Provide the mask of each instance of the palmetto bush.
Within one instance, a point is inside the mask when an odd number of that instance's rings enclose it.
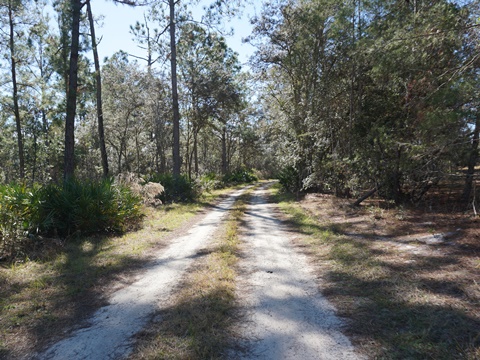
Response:
[[[127,187],[122,185],[115,185],[110,178],[99,182],[87,181],[80,181],[73,179],[60,185],[52,184],[45,186],[42,190],[42,200],[41,209],[43,221],[43,231],[51,235],[67,236],[77,233],[88,234],[98,232],[121,232],[138,223],[141,217],[141,199]]]
[[[71,180],[60,185],[50,184],[43,187],[36,186],[32,188],[20,184],[0,185],[0,259],[6,257],[13,257],[21,254],[27,247],[35,242],[39,235],[45,236],[66,237],[76,234],[87,234],[103,232],[122,232],[138,225],[142,217],[142,203],[141,198],[124,185],[114,184],[112,180],[104,180],[99,182]]]
[[[254,182],[258,180],[257,176],[251,170],[244,168],[239,168],[223,176],[223,182],[227,184],[234,184],[249,183]]]
[[[20,184],[12,184],[10,185],[0,185],[0,258],[19,252],[23,247],[28,238],[28,234],[37,232],[41,221],[38,210],[40,202],[38,188],[28,188],[24,185]]]

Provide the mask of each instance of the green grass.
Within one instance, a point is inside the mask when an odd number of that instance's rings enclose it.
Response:
[[[238,237],[238,231],[239,223],[243,215],[247,195],[243,195],[236,203],[224,227],[218,231],[215,243],[203,252],[205,256],[198,262],[194,264],[191,270],[179,286],[179,291],[175,294],[171,307],[157,314],[163,320],[153,325],[141,335],[132,359],[225,359],[225,351],[228,346],[231,333],[232,318],[235,308],[235,291],[236,267],[239,257],[240,245]]]
[[[462,283],[472,282],[468,273],[462,275],[457,263],[460,259],[450,256],[416,258],[415,262],[404,263],[400,254],[373,246],[374,239],[348,236],[342,227],[329,223],[327,214],[314,214],[303,207],[291,196],[274,189],[271,199],[279,205],[293,229],[304,235],[301,240],[304,249],[318,266],[320,276],[324,279],[323,292],[336,306],[340,316],[348,318],[347,334],[352,336],[355,343],[372,359],[480,359],[480,323],[478,315],[478,304],[473,304],[461,291]],[[458,283],[447,279],[451,273],[459,273]],[[432,276],[438,276],[438,280],[432,280]]]

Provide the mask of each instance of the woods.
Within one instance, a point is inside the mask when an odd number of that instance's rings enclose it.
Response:
[[[301,333],[299,325],[310,324],[304,305],[325,296],[345,322],[337,321],[359,355],[374,359],[480,359],[479,329],[479,263],[480,55],[480,0],[233,0],[113,0],[114,5],[132,10],[127,20],[101,13],[102,0],[0,0],[0,359],[36,358],[58,340],[94,327],[91,315],[115,303],[116,290],[134,289],[125,308],[136,314],[151,301],[152,307],[134,338],[130,358],[187,358],[196,359],[233,357],[228,348],[237,341],[244,352],[244,340],[276,340],[275,351],[289,351],[331,335],[332,323],[323,317],[329,306],[315,305],[310,319],[320,320],[322,331]],[[102,23],[110,20],[127,29],[137,48],[126,46],[103,57]],[[275,322],[275,329],[257,337],[256,328],[242,336],[246,314],[267,301],[273,305],[265,317]],[[79,341],[115,357],[114,350],[123,351],[138,319],[124,321],[126,334],[117,340],[108,335],[109,351],[89,341]],[[231,33],[246,25],[252,30],[243,41],[254,49],[247,62]],[[296,354],[260,350],[268,358],[302,358]],[[249,303],[245,296],[254,288],[267,290],[260,300]],[[311,280],[313,286],[301,296],[289,286],[303,284]],[[308,268],[295,255],[308,259],[309,272],[287,279],[295,270]],[[177,265],[182,268],[175,280],[160,284]],[[144,283],[143,275],[157,263],[162,268]],[[339,349],[335,338],[331,345],[315,348],[312,357],[329,348]],[[156,296],[143,285],[148,283],[168,292]],[[106,328],[118,328],[112,318],[104,316]],[[280,256],[293,263],[291,268],[280,268]],[[287,291],[279,296],[269,291],[283,286]],[[299,319],[290,316],[293,308],[299,308]],[[135,289],[147,290],[148,296],[139,296]],[[292,347],[284,340],[299,337]],[[263,282],[245,284],[258,276]]]
[[[314,188],[333,191],[339,195],[358,195],[361,189],[378,188],[380,195],[397,203],[420,200],[428,190],[470,162],[467,157],[476,153],[473,149],[475,121],[478,117],[478,99],[475,93],[478,86],[478,2],[463,3],[444,1],[350,1],[341,5],[333,1],[289,1],[267,4],[261,16],[257,18],[251,40],[258,48],[255,58],[259,76],[264,80],[263,100],[275,121],[275,138],[282,143],[287,139],[288,143],[280,157],[285,167],[293,167],[297,186],[302,189]]]
[[[97,52],[98,40],[95,36],[95,4],[66,2],[35,4],[16,2],[5,2],[2,7],[5,17],[2,48],[10,72],[3,72],[2,91],[2,182],[7,183],[21,179],[30,184],[71,177],[97,179],[109,175],[109,162],[115,170],[110,175],[123,171],[135,171],[142,174],[172,172],[177,176],[187,173],[192,177],[193,159],[197,177],[200,173],[198,151],[199,129],[191,124],[197,121],[188,114],[188,84],[182,78],[177,86],[177,63],[180,68],[182,60],[175,57],[177,44],[192,43],[190,28],[194,22],[187,7],[180,7],[178,2],[160,2],[152,5],[144,26],[156,33],[155,38],[147,38],[150,56],[162,60],[155,63],[150,59],[145,69],[137,57],[118,54],[100,66]],[[212,103],[210,107],[219,121],[227,122],[233,115],[233,103],[245,98],[239,74],[240,66],[235,63],[233,52],[224,48],[232,60],[217,58],[216,63],[225,61],[225,65],[211,63],[211,67],[232,66],[231,79],[217,78],[216,82],[225,80],[236,88],[236,94],[219,99],[220,93],[207,95]],[[225,41],[220,32],[223,19],[214,17],[232,5],[219,3],[207,11],[201,24],[195,25],[214,42],[204,44],[206,52],[209,46],[225,47]],[[126,66],[138,70],[135,76],[142,77],[142,81],[129,83],[130,77],[125,74],[117,76],[116,83],[107,83],[102,92],[102,72],[114,77],[120,57]],[[114,111],[124,113],[120,116],[108,109],[110,97],[119,95],[115,87],[130,89],[123,99],[117,98]],[[213,135],[209,144],[205,144],[204,153],[211,147],[221,149],[221,135]],[[190,145],[188,128],[195,128],[195,146]],[[207,161],[211,164],[221,163],[221,151]],[[218,170],[211,165],[202,167],[202,174]],[[142,36],[132,25],[132,34],[142,43]],[[48,166],[38,166],[40,154],[48,161]],[[55,97],[55,101],[47,103],[48,99],[39,98],[38,94]],[[15,150],[5,145],[13,139],[18,143]],[[224,172],[228,167],[227,161],[234,159],[224,155]],[[53,7],[57,15],[55,19],[49,19]],[[226,137],[236,142],[230,134],[230,129],[226,129]],[[15,139],[8,136],[9,131],[15,131]],[[113,130],[103,135],[104,126]],[[123,134],[119,142],[113,134]],[[127,144],[127,139],[133,139],[135,145]],[[166,57],[170,59],[171,67],[166,66]],[[102,96],[107,108],[102,109]],[[190,152],[190,148],[195,149],[195,157]],[[37,17],[30,19],[35,10]],[[90,61],[92,49],[94,62]],[[167,12],[172,15],[167,21]],[[190,51],[184,47],[183,53]],[[220,119],[220,106],[223,112]]]
[[[204,8],[200,21],[191,15],[195,2],[159,1],[146,6],[143,20],[130,25],[132,36],[147,55],[116,52],[100,63],[97,47],[95,3],[75,1],[35,2],[8,0],[2,1],[0,124],[2,130],[0,140],[1,184],[20,182],[31,186],[60,183],[71,178],[99,180],[129,171],[141,176],[171,174],[191,180],[254,169],[266,177],[276,177],[291,191],[324,191],[355,198],[374,193],[395,204],[416,203],[442,182],[461,177],[464,184],[459,200],[466,209],[475,201],[475,168],[478,162],[479,1],[399,1],[352,0],[340,3],[332,0],[276,0],[263,3],[258,15],[252,19],[253,33],[245,40],[256,47],[249,69],[242,68],[237,55],[229,46],[225,24],[242,9],[239,3],[218,1]],[[119,2],[126,6],[140,5],[134,2]]]

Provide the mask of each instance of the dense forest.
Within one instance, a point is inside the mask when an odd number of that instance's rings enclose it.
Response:
[[[228,47],[226,25],[231,17],[243,10],[241,2],[217,1],[205,9],[201,21],[192,19],[192,3],[171,0],[155,1],[146,6],[143,20],[131,25],[131,33],[147,56],[119,52],[99,63],[95,31],[95,2],[76,0],[34,1],[0,0],[0,66],[0,182],[5,195],[9,184],[18,184],[24,189],[42,186],[61,187],[62,182],[109,179],[119,174],[132,173],[152,179],[166,179],[166,174],[189,181],[220,178],[239,171],[255,171],[258,176],[276,177],[290,191],[329,191],[341,196],[359,196],[369,190],[394,203],[417,202],[448,177],[461,178],[463,190],[459,196],[466,207],[475,200],[474,176],[478,160],[480,79],[479,2],[438,0],[265,0],[258,16],[252,19],[253,32],[246,40],[257,48],[248,71],[242,68],[236,53]],[[141,3],[118,0],[124,6],[135,6]]]

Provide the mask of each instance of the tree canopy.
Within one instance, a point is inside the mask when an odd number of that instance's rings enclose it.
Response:
[[[247,41],[257,48],[249,63],[252,73],[242,68],[235,53],[228,45],[228,35],[222,24],[239,10],[237,2],[217,1],[206,7],[202,20],[192,19],[189,2],[159,1],[148,4],[143,19],[131,25],[131,34],[148,56],[120,52],[111,55],[101,67],[97,55],[92,64],[88,52],[100,46],[95,36],[95,8],[78,1],[57,1],[51,4],[18,0],[6,0],[1,3],[1,62],[0,125],[2,129],[0,140],[1,181],[47,182],[71,176],[93,178],[129,171],[141,174],[164,173],[184,174],[192,179],[212,172],[224,174],[242,167],[255,168],[269,176],[278,176],[294,191],[314,189],[334,192],[338,195],[356,196],[371,188],[393,202],[419,201],[432,187],[463,168],[465,184],[462,198],[465,204],[470,201],[478,155],[479,1],[375,0],[277,0],[265,1],[259,15],[251,20],[254,28]],[[47,5],[54,9],[55,19],[50,19]],[[49,27],[54,20],[59,26]]]

